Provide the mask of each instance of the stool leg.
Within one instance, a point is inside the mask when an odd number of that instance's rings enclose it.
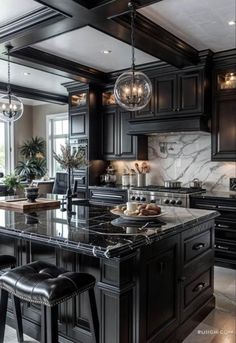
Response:
[[[46,311],[47,315],[47,343],[58,343],[58,306],[56,305],[52,307],[47,307]]]
[[[94,343],[99,343],[99,324],[97,310],[96,301],[94,291],[94,289],[92,288],[88,290],[89,306],[90,329],[92,334],[92,338]]]
[[[45,305],[41,305],[41,343],[46,343],[47,341],[47,326],[46,311],[46,307]]]
[[[12,300],[14,316],[16,321],[16,326],[17,338],[19,343],[24,342],[23,336],[23,332],[22,319],[20,303],[20,299],[13,295],[11,296]]]
[[[5,326],[6,322],[7,307],[8,299],[8,292],[2,289],[1,288],[0,295],[1,293],[0,306],[0,343],[3,343],[4,341]]]

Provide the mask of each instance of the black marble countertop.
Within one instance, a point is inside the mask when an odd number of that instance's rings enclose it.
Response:
[[[204,210],[170,207],[166,206],[162,207],[163,215],[154,220],[148,220],[140,222],[123,220],[110,212],[111,207],[105,206],[95,206],[87,204],[88,205],[73,205],[74,214],[70,215],[62,207],[58,209],[27,213],[20,213],[8,210],[0,210],[0,233],[13,237],[16,237],[37,242],[43,244],[64,248],[99,257],[113,258],[120,257],[129,253],[140,247],[150,244],[161,239],[167,235],[172,234],[181,230],[191,228],[205,221],[215,218],[218,214],[217,212]]]
[[[192,194],[191,197],[198,198],[203,198],[201,199],[208,198],[212,198],[229,199],[236,200],[236,193],[235,191],[227,192],[211,191],[213,192],[208,192],[200,194]]]

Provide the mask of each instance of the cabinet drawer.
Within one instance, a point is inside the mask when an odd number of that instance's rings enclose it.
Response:
[[[184,264],[188,263],[208,250],[213,248],[212,240],[211,236],[211,232],[212,231],[208,230],[207,231],[186,240],[185,239],[184,246]]]
[[[193,281],[189,284],[185,286],[184,291],[184,307],[187,307],[195,298],[199,297],[205,293],[211,286],[211,269],[208,270],[199,276]]]
[[[126,202],[127,200],[127,192],[120,192],[116,191],[112,192],[100,190],[99,189],[97,190],[90,190],[90,202],[110,204],[121,204]]]

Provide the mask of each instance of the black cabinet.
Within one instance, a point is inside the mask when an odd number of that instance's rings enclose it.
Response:
[[[180,255],[180,244],[179,237],[175,236],[165,240],[164,244],[158,248],[159,253],[155,248],[149,248],[144,252],[148,255],[147,259],[141,256],[141,261],[143,258],[143,271],[141,268],[142,276],[140,282],[140,311],[141,317],[140,319],[143,324],[140,330],[140,342],[146,342],[150,341],[155,342],[162,342],[178,327],[180,320],[179,315],[180,299],[178,279]],[[146,297],[146,302],[141,301]]]
[[[222,266],[231,268],[236,269],[236,201],[234,198],[230,199],[226,199],[217,197],[210,197],[192,196],[191,199],[191,207],[196,208],[213,210],[217,210],[220,214],[220,216],[216,218],[215,233],[215,263]]]
[[[216,96],[214,103],[212,121],[212,161],[236,161],[236,90],[235,94],[223,95]]]
[[[137,118],[147,118],[154,117],[155,115],[155,96],[151,96],[151,98],[148,104],[141,110],[134,113],[134,117]],[[154,94],[156,93],[156,89],[155,80],[154,78],[150,78],[150,80],[152,84],[152,94]]]
[[[212,126],[212,161],[236,161],[236,76],[235,57],[235,53],[232,49],[232,52],[221,52],[214,55],[213,62],[213,103]]]
[[[133,159],[147,159],[147,137],[141,136],[140,137],[128,135],[129,128],[129,124],[128,120],[131,119],[132,112],[125,112],[120,109],[117,105],[111,105],[103,108],[102,126],[102,155],[105,160],[122,159],[132,160]]]
[[[154,79],[152,79],[153,87],[153,93],[150,103],[143,109],[135,114],[135,118],[150,118],[155,116],[160,117],[170,117],[177,116],[194,115],[197,113],[205,113],[204,102],[204,93],[205,89],[204,78],[204,69],[196,70],[192,71],[178,72],[174,72],[167,74],[158,76]]]
[[[73,180],[75,191],[79,197],[84,199],[88,197],[88,185],[93,185],[98,184],[99,175],[104,173],[106,166],[106,164],[102,162],[101,157],[100,140],[101,142],[101,121],[97,111],[100,105],[100,88],[96,85],[91,84],[87,85],[75,81],[64,84],[68,91],[69,95],[69,142],[72,150],[82,150],[84,154],[85,158],[88,163],[88,167],[82,167],[78,170],[73,170],[72,180]],[[99,160],[99,164],[95,162]]]

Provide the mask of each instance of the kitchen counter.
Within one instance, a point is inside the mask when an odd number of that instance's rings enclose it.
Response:
[[[163,207],[164,215],[153,221],[138,223],[121,223],[118,217],[110,213],[111,206],[78,205],[72,207],[75,212],[71,217],[61,209],[36,212],[26,214],[0,210],[1,225],[0,230],[0,254],[14,254],[17,258],[17,264],[21,265],[31,261],[40,260],[50,262],[71,271],[88,272],[96,278],[95,292],[100,326],[100,343],[141,343],[145,342],[160,343],[181,342],[193,329],[215,306],[213,291],[214,261],[214,218],[219,214],[215,211],[169,207]],[[90,343],[91,337],[87,316],[86,296],[82,295],[70,302],[59,306],[59,341],[68,343],[76,341]],[[40,341],[40,308],[28,306],[24,303],[22,310],[24,320],[23,324],[25,333]],[[7,319],[9,325],[15,327],[15,320],[10,308]]]
[[[1,223],[0,230],[1,233],[14,237],[18,236],[27,240],[44,243],[50,245],[73,250],[82,253],[106,258],[117,257],[128,254],[136,249],[154,242],[163,238],[168,235],[188,229],[207,221],[213,219],[217,216],[216,212],[212,211],[170,207],[165,206],[161,208],[163,213],[157,220],[149,220],[140,222],[126,221],[114,215],[110,212],[111,207],[105,206],[81,205],[83,206],[73,206],[74,214],[68,215],[60,209],[36,212],[26,214],[9,211],[0,210]]]

